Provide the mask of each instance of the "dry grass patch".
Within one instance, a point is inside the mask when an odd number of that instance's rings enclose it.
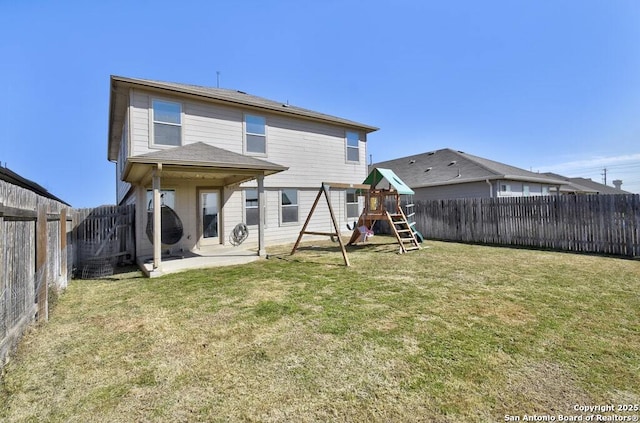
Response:
[[[291,257],[287,246],[273,251],[270,259],[243,266],[193,271],[151,280],[137,277],[102,281],[74,281],[60,300],[48,325],[36,327],[26,336],[15,359],[8,365],[0,387],[0,417],[3,421],[98,422],[251,421],[497,421],[506,414],[543,413],[569,413],[573,403],[590,404],[640,400],[640,298],[640,262],[598,257],[431,242],[429,249],[397,256],[395,244],[383,237],[374,237],[375,243],[350,250],[351,268],[345,268],[335,243],[313,243]]]

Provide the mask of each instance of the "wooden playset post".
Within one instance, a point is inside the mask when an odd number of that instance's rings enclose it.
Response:
[[[291,252],[291,255],[295,254],[298,247],[304,234],[329,236],[330,237],[336,237],[339,243],[345,264],[348,268],[350,265],[345,246],[340,233],[339,225],[334,213],[330,198],[329,191],[331,188],[340,189],[368,189],[370,185],[358,184],[351,184],[331,183],[323,182],[310,211]],[[322,195],[325,196],[334,230],[334,232],[329,232],[307,231],[307,227]]]

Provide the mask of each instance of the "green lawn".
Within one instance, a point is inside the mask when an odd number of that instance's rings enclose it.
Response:
[[[350,249],[351,268],[345,268],[336,245],[329,242],[303,243],[303,250],[289,257],[289,246],[271,250],[271,259],[240,266],[187,272],[149,280],[133,274],[101,281],[74,280],[52,311],[50,323],[36,327],[25,336],[15,357],[6,367],[0,387],[0,420],[41,422],[316,421],[409,421],[468,422],[504,421],[506,415],[543,414],[578,414],[573,405],[640,404],[640,262],[613,258],[434,242],[426,243],[430,248],[400,256],[390,238],[375,236],[371,245]]]

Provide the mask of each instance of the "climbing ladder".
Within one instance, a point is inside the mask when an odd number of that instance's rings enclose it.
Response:
[[[405,253],[413,250],[417,250],[421,249],[414,233],[414,229],[407,219],[407,217],[399,206],[398,210],[393,214],[386,211],[387,218],[390,224],[391,229],[397,240],[400,246],[400,253]]]
[[[412,230],[414,236],[419,243],[423,242],[424,238],[422,234],[416,229],[415,210],[415,205],[412,201],[414,196],[409,196],[411,201],[404,206],[405,213],[407,222],[408,222],[409,226]]]

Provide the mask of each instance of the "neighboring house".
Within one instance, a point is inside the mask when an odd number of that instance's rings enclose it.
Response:
[[[160,267],[161,251],[181,249],[195,251],[208,245],[227,245],[235,225],[245,222],[250,234],[244,245],[255,246],[263,255],[266,244],[294,242],[322,182],[361,183],[367,177],[366,150],[367,135],[378,128],[247,94],[241,91],[112,76],[109,119],[108,160],[116,162],[118,204],[136,204],[136,250],[139,260],[153,255],[154,269]],[[158,236],[151,242],[145,233],[148,217],[160,222],[160,207],[154,207],[154,199],[171,207],[182,221],[184,233],[176,244],[161,247]],[[342,224],[356,217],[349,214],[358,200],[353,190],[332,190],[332,204]],[[328,212],[310,224],[325,232],[330,226]]]
[[[30,180],[25,178],[5,167],[0,166],[0,180],[4,181],[8,183],[25,189],[34,193],[40,197],[52,200],[70,207],[70,205],[57,197],[40,185]]]
[[[541,174],[527,171],[519,168],[451,149],[442,149],[434,151],[373,164],[371,167],[379,167],[391,169],[410,187],[415,191],[414,201],[438,199],[479,198],[491,198],[550,195],[553,190],[562,185],[564,181]]]
[[[619,188],[613,187],[599,183],[587,178],[575,177],[572,178],[549,172],[547,172],[542,174],[552,178],[562,180],[564,183],[559,188],[559,192],[564,195],[589,194],[630,194],[630,193]],[[555,187],[553,192],[556,192]]]

